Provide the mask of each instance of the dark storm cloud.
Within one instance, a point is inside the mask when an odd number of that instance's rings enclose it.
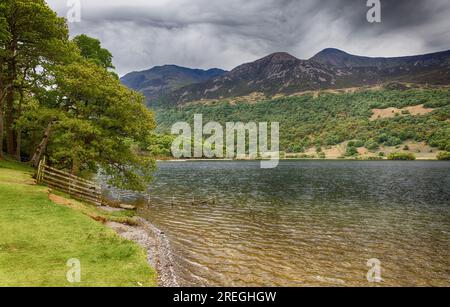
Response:
[[[84,33],[99,38],[105,46],[113,52],[115,65],[121,75],[133,70],[139,70],[168,63],[203,68],[217,67],[230,69],[246,61],[251,61],[275,51],[286,51],[300,58],[308,58],[322,49],[329,47],[339,48],[351,53],[375,56],[395,56],[416,54],[450,49],[450,0],[382,0],[382,23],[372,25],[366,21],[367,0],[160,0],[81,0],[82,10],[82,22],[70,24],[72,34]],[[47,2],[63,16],[67,14],[66,0],[48,0]]]

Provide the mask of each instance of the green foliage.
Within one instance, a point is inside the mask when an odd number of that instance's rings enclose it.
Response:
[[[175,136],[171,135],[166,135],[152,134],[150,137],[149,142],[149,146],[148,144],[147,149],[153,156],[161,158],[169,157],[172,155],[171,151],[171,147],[173,142],[175,138]]]
[[[152,179],[151,175],[155,165],[154,161],[151,157],[140,154],[140,149],[145,147],[155,126],[153,115],[145,106],[143,96],[124,87],[104,69],[91,62],[82,61],[61,66],[56,69],[56,93],[46,93],[48,107],[37,105],[26,112],[19,122],[26,138],[39,141],[39,137],[50,122],[54,121],[53,132],[48,145],[47,153],[52,164],[61,169],[66,169],[75,173],[86,171],[96,173],[100,169],[109,179],[111,184],[119,187],[137,190],[145,190]],[[36,141],[28,146],[32,148],[36,146]]]
[[[168,133],[172,124],[179,121],[192,122],[194,114],[203,114],[204,122],[216,121],[222,124],[229,122],[280,122],[280,146],[282,151],[298,153],[303,152],[308,148],[336,145],[349,140],[354,140],[354,147],[365,147],[372,151],[378,150],[380,145],[391,146],[397,146],[406,140],[425,141],[444,150],[450,145],[450,124],[446,120],[450,113],[450,91],[447,87],[441,89],[415,89],[403,91],[392,90],[366,91],[344,94],[322,94],[317,97],[306,95],[264,100],[254,104],[239,102],[233,105],[225,101],[217,101],[206,104],[194,104],[181,107],[156,109],[156,114],[159,132]],[[394,107],[401,108],[422,103],[429,107],[440,107],[433,112],[422,116],[412,116],[407,114],[394,118],[385,118],[371,121],[372,109]]]
[[[364,145],[364,147],[371,151],[375,151],[379,149],[379,145],[378,142],[377,142],[373,139],[369,139]]]
[[[151,179],[151,174],[154,168],[154,159],[139,154],[139,150],[147,141],[155,125],[152,113],[146,108],[143,96],[124,87],[105,70],[92,63],[83,62],[61,66],[56,75],[58,89],[65,98],[63,104],[66,111],[60,119],[50,146],[49,151],[54,163],[65,168],[76,163],[82,168],[96,171],[98,166],[110,177],[112,184],[124,188],[139,190],[145,190]]]
[[[439,154],[437,158],[439,159],[437,160],[448,160],[446,161],[450,160],[450,152],[443,152],[439,153]]]
[[[67,25],[64,19],[58,17],[47,5],[44,0],[4,0],[0,6],[0,23],[7,24],[8,31],[0,30],[0,50],[9,64],[16,60],[17,72],[7,71],[10,76],[17,76],[15,82],[24,99],[18,108],[18,95],[14,95],[14,106],[7,111],[13,113],[14,121],[14,129],[20,131],[22,155],[31,158],[45,139],[44,132],[50,131],[48,142],[44,148],[52,166],[70,171],[77,175],[102,171],[114,186],[136,190],[145,190],[150,182],[155,165],[155,159],[141,152],[150,145],[149,140],[155,127],[153,113],[146,108],[143,96],[122,86],[117,77],[107,70],[112,67],[112,54],[102,47],[99,41],[84,35],[77,36],[73,41],[69,42]],[[15,50],[8,48],[16,43]]]
[[[353,146],[348,146],[346,152],[346,154],[344,155],[351,157],[351,156],[355,156],[358,155],[358,149]]]
[[[16,71],[16,76],[33,74],[33,68],[39,65],[45,70],[51,64],[62,60],[67,56],[66,51],[70,49],[68,42],[68,28],[64,19],[57,16],[55,12],[50,9],[44,0],[3,0],[0,6],[0,22],[2,30],[0,30],[0,49],[4,56],[5,62],[11,64],[15,63]],[[10,75],[14,73],[9,68],[6,73]]]
[[[416,160],[416,158],[414,154],[410,153],[392,153],[388,155],[388,160]]]
[[[89,59],[93,61],[100,66],[106,69],[113,68],[112,59],[112,54],[108,50],[101,47],[101,43],[99,40],[90,37],[84,34],[75,37],[73,40],[76,44],[80,50],[81,54],[84,58]]]

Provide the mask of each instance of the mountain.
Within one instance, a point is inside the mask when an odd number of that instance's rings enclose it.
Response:
[[[128,87],[143,93],[149,101],[158,100],[176,90],[192,84],[204,82],[210,79],[223,75],[226,71],[219,69],[211,69],[207,70],[195,69],[191,69],[174,65],[167,65],[163,66],[158,66],[148,70],[130,73],[121,78],[121,82]]]
[[[189,101],[201,99],[212,99],[224,97],[231,97],[248,95],[254,92],[261,92],[269,95],[277,93],[291,93],[311,89],[319,89],[325,87],[330,87],[334,85],[336,72],[334,68],[316,62],[301,60],[293,56],[286,53],[275,53],[253,62],[241,65],[229,72],[223,75],[205,82],[189,86],[172,93],[170,101]]]
[[[223,75],[205,82],[185,87],[170,94],[166,101],[179,104],[202,99],[216,99],[243,96],[256,92],[262,93],[269,97],[279,94],[288,94],[310,90],[330,89],[372,85],[393,81],[434,84],[450,84],[450,51],[414,56],[390,58],[373,58],[352,55],[337,49],[325,49],[308,60],[301,60],[286,53],[275,53],[251,63],[244,64]]]
[[[151,100],[155,100],[157,105],[167,106],[184,104],[188,102],[206,99],[217,99],[244,96],[254,93],[261,93],[268,97],[274,96],[279,94],[284,95],[311,90],[334,89],[375,85],[390,82],[405,82],[437,85],[450,84],[450,50],[446,51],[422,55],[390,58],[376,58],[352,55],[337,49],[327,48],[308,60],[302,60],[283,52],[275,53],[250,63],[243,64],[228,72],[217,70],[207,71],[186,69],[174,66],[157,67],[145,72],[129,74],[121,80],[124,84],[142,92]]]
[[[350,68],[373,67],[380,69],[385,69],[399,67],[409,67],[413,66],[428,67],[437,66],[449,60],[450,55],[450,51],[440,52],[416,56],[396,57],[391,58],[375,57],[368,57],[352,55],[338,49],[328,48],[320,52],[310,59],[310,60],[329,66],[333,66],[341,68]]]

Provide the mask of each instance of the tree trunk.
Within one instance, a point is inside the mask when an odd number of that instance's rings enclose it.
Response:
[[[78,176],[80,168],[80,162],[79,160],[76,152],[74,152],[72,163],[72,169],[71,174],[77,176]]]
[[[14,122],[14,97],[15,91],[14,86],[14,82],[16,78],[16,69],[15,60],[12,60],[8,66],[9,72],[10,70],[9,82],[7,90],[6,99],[6,122],[7,144],[7,151],[8,155],[13,156],[15,155],[15,141],[14,143],[15,138],[14,127],[13,128]]]
[[[3,82],[3,78],[0,74],[0,160],[4,159],[3,158],[3,130],[4,126],[3,119],[3,109],[4,93]],[[1,66],[0,68],[1,70]]]
[[[37,167],[45,152],[46,151],[49,140],[54,122],[53,121],[48,124],[48,125],[45,131],[44,136],[42,140],[38,146],[30,162],[33,167]]]
[[[16,158],[20,163],[21,159],[21,130],[22,129],[18,128],[16,130]],[[19,103],[18,107],[17,118],[20,118],[21,116],[23,100],[24,95],[23,90],[23,86],[22,89],[20,91],[20,96]]]
[[[15,152],[15,143],[14,120],[14,110],[15,82],[17,78],[17,59],[16,61],[18,43],[15,29],[15,25],[11,31],[12,35],[12,39],[10,44],[8,47],[8,51],[11,57],[6,61],[7,67],[7,72],[8,80],[6,100],[6,122],[7,144],[7,151],[9,156],[14,156]]]
[[[21,156],[21,130],[19,129],[17,130],[16,141],[16,160],[20,162],[22,161]]]

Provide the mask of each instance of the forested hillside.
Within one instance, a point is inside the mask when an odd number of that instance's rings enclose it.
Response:
[[[450,151],[450,88],[394,90],[387,88],[396,87],[391,85],[382,89],[357,91],[353,93],[331,93],[309,94],[272,99],[250,103],[244,99],[235,101],[220,100],[174,108],[157,109],[156,116],[160,132],[167,133],[173,123],[180,121],[192,121],[194,114],[203,114],[204,122],[217,121],[223,124],[227,122],[280,122],[281,136],[281,150],[290,153],[303,153],[313,146],[319,152],[323,149],[348,141],[352,141],[348,147],[363,147],[374,152],[381,146],[399,146],[406,141],[426,142],[427,144],[440,150]],[[409,111],[408,106],[417,106],[418,114],[414,114],[414,108]],[[374,113],[374,109],[380,109],[379,118]],[[395,113],[382,114],[384,109]],[[357,155],[350,149],[348,155]]]

